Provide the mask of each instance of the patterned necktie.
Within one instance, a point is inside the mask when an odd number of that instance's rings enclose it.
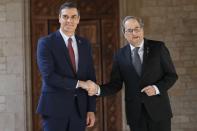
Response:
[[[140,57],[138,53],[139,47],[137,47],[133,49],[133,58],[132,62],[135,69],[139,76],[141,75],[141,64],[142,66],[141,62]]]
[[[69,38],[68,41],[68,49],[70,58],[72,65],[73,68],[76,74],[76,67],[75,58],[74,51],[72,45],[72,38]]]

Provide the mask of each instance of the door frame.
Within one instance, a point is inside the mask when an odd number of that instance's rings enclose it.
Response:
[[[31,69],[32,71],[31,60],[31,35],[30,22],[31,24],[30,16],[31,12],[30,11],[30,0],[24,0],[22,1],[23,7],[23,22],[24,24],[22,29],[24,33],[23,34],[24,38],[23,42],[25,43],[24,46],[24,60],[25,62],[24,75],[25,95],[25,112],[24,114],[26,122],[24,124],[26,131],[33,131],[32,124],[32,85],[32,74]],[[127,1],[130,1],[128,0],[119,0],[119,6],[120,18],[122,18],[122,16],[126,16],[127,14],[127,7],[128,9]],[[123,130],[127,129],[126,128],[125,119],[124,101],[123,96],[124,98],[124,93],[122,93],[122,103],[123,107],[122,108],[123,126]],[[123,45],[124,41],[123,35],[120,32],[120,47]]]
[[[25,120],[26,120],[24,124],[26,131],[33,131],[32,124],[32,87],[33,89],[32,84],[31,61],[31,40],[30,17],[30,0],[23,0],[23,19],[23,24],[24,22],[23,29],[22,27],[24,34],[23,32],[24,40],[24,56],[25,66],[24,73],[25,71],[24,80],[25,90],[24,88],[25,94],[25,114],[24,112]]]

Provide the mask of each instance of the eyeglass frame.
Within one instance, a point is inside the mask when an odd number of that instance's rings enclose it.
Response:
[[[141,31],[142,27],[137,27],[133,29],[129,29],[125,30],[125,33],[131,34],[135,33],[139,33]]]

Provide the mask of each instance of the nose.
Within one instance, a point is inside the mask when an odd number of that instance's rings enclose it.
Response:
[[[73,22],[73,18],[71,17],[70,16],[67,20],[67,22]]]

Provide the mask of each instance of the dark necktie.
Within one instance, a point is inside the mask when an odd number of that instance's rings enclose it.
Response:
[[[68,40],[68,49],[70,58],[72,65],[73,68],[76,73],[76,69],[75,58],[74,51],[72,45],[72,40],[70,37]]]
[[[139,76],[141,75],[141,64],[142,66],[141,62],[140,57],[138,53],[139,47],[137,47],[133,49],[133,61],[132,62],[135,69]]]

